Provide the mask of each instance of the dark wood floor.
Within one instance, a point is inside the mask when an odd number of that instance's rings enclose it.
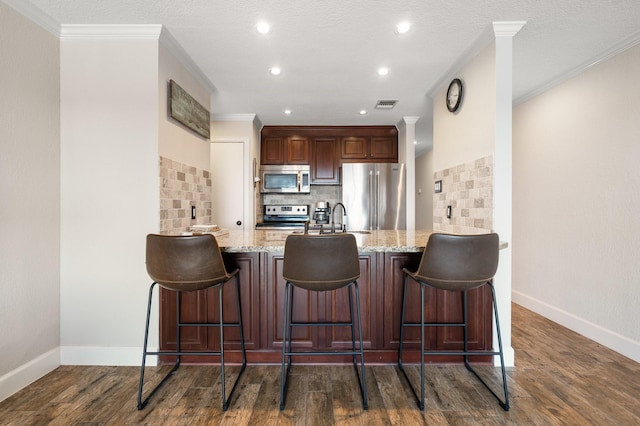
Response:
[[[396,366],[368,366],[366,370],[369,395],[369,410],[363,412],[355,372],[348,366],[293,366],[286,409],[279,412],[280,367],[252,365],[247,368],[227,413],[220,409],[219,368],[214,366],[183,366],[142,412],[135,409],[139,369],[132,367],[85,367],[63,366],[0,403],[0,424],[30,425],[43,424],[105,424],[196,425],[295,424],[322,425],[337,424],[354,425],[413,424],[448,425],[488,424],[547,425],[640,425],[640,365],[545,319],[517,305],[513,305],[512,345],[516,352],[516,367],[508,370],[512,409],[505,413],[490,395],[462,366],[429,366],[427,374],[427,399],[425,412],[419,411],[404,380],[399,376]],[[497,370],[483,366],[484,373],[496,378],[495,384],[499,385]],[[417,384],[418,370],[411,365],[410,372]]]

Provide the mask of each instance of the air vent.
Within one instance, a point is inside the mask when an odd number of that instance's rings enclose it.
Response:
[[[375,108],[378,109],[390,109],[394,108],[398,101],[396,100],[379,100],[376,104]]]

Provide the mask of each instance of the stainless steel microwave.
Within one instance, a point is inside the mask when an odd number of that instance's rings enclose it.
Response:
[[[310,165],[263,165],[261,169],[261,193],[310,193]]]

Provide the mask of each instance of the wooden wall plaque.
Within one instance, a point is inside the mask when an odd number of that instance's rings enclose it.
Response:
[[[208,110],[199,103],[173,80],[170,80],[169,95],[169,108],[170,116],[177,121],[198,134],[206,138],[210,138],[210,114]]]

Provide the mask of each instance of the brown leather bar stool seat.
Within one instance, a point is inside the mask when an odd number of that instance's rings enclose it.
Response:
[[[425,389],[424,357],[428,355],[463,355],[466,368],[473,373],[494,396],[505,411],[509,411],[509,400],[498,314],[494,289],[492,281],[497,270],[499,253],[499,239],[497,234],[465,235],[435,234],[430,235],[418,269],[414,272],[404,269],[403,299],[399,345],[398,364],[413,392],[420,409],[424,411]],[[484,286],[489,286],[491,290],[499,347],[499,351],[469,351],[468,346],[467,317],[467,291]],[[450,291],[461,291],[463,300],[463,323],[425,323],[425,289],[429,287]],[[420,327],[421,337],[421,392],[419,397],[405,371],[402,362],[404,331],[407,326]],[[425,351],[425,327],[438,327],[447,326],[462,327],[464,332],[463,351]],[[469,364],[469,356],[499,355],[503,382],[504,402],[500,398],[486,382]],[[421,320],[418,324],[405,322],[405,311],[407,300],[407,286],[409,277],[420,285],[421,293]]]
[[[284,410],[285,404],[287,379],[291,366],[292,355],[351,355],[361,391],[364,409],[368,409],[365,375],[364,353],[361,322],[359,293],[357,280],[360,276],[359,256],[355,237],[347,232],[337,234],[309,235],[290,235],[286,238],[283,268],[283,277],[286,281],[284,297],[284,318],[282,350],[282,370],[280,402],[280,410]],[[296,287],[310,291],[320,292],[331,291],[346,287],[348,288],[350,322],[326,321],[301,322],[293,320],[293,294]],[[292,342],[292,330],[294,326],[302,327],[315,326],[351,326],[351,350],[337,351],[293,351]],[[357,324],[359,339],[359,347],[355,344],[353,293],[355,293]],[[360,358],[360,372],[358,372],[357,356]]]
[[[172,236],[149,234],[146,241],[146,263],[147,271],[153,282],[150,287],[149,292],[142,361],[138,397],[138,410],[143,409],[154,394],[178,368],[182,355],[209,355],[220,356],[222,397],[222,409],[226,411],[237,384],[246,366],[246,355],[243,331],[238,272],[239,268],[227,273],[216,238],[212,235],[186,236]],[[156,285],[172,291],[176,292],[176,332],[177,349],[173,351],[148,351],[147,346],[153,291]],[[181,292],[204,290],[218,286],[219,292],[219,320],[215,322],[182,322],[180,312]],[[242,365],[227,398],[225,388],[224,327],[238,327],[240,331],[240,340],[242,356]],[[184,327],[219,327],[220,351],[181,351],[180,330]],[[176,356],[176,362],[171,370],[143,400],[143,390],[146,359],[148,355],[167,356]],[[234,277],[238,318],[238,322],[223,322],[223,287]]]

